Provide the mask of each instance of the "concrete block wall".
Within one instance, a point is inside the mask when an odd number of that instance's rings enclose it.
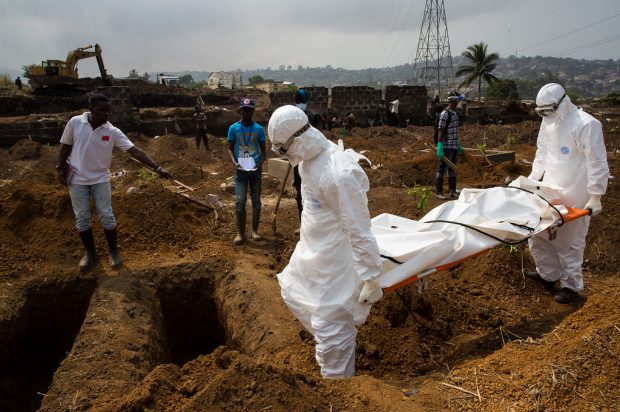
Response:
[[[322,87],[308,86],[310,87],[304,87],[309,96],[308,109],[310,112],[322,114],[327,112],[328,106],[328,88]],[[289,104],[294,105],[294,91],[275,91],[269,93],[270,111],[273,111],[281,106]]]
[[[370,115],[376,115],[378,111],[383,113],[382,98],[382,91],[368,86],[337,86],[332,88],[331,99],[331,109],[335,111],[342,119],[349,111],[355,115],[358,125],[363,126],[367,125],[367,120]]]
[[[126,131],[132,131],[136,130],[138,119],[136,114],[134,113],[133,108],[131,88],[126,86],[105,86],[103,87],[97,87],[95,92],[104,94],[110,99],[111,105],[110,122],[114,125]]]
[[[425,86],[407,86],[387,85],[385,91],[385,98],[386,110],[389,110],[389,103],[395,99],[399,100],[399,116],[402,124],[407,119],[414,123],[424,120],[426,118],[427,104],[427,90]]]

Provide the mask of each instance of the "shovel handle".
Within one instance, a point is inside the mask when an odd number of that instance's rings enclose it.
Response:
[[[455,171],[457,170],[456,167],[453,162],[452,162],[447,158],[444,155],[441,159],[445,164],[453,170]],[[437,151],[437,147],[435,145],[426,143],[424,143],[428,146],[433,150],[436,152]]]
[[[281,199],[289,177],[292,166],[289,162],[288,165],[286,173],[282,183],[281,187],[276,204],[274,210],[273,214],[275,215],[276,214],[280,204]]]

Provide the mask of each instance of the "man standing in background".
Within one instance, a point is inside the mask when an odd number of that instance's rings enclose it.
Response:
[[[206,128],[206,121],[207,119],[203,109],[199,106],[196,106],[195,109],[194,119],[196,124],[196,134],[195,138],[196,144],[196,148],[199,149],[201,140],[202,140],[206,150],[210,150]]]
[[[266,135],[262,126],[253,121],[255,106],[254,100],[250,98],[242,98],[239,110],[242,119],[229,127],[227,138],[230,158],[236,169],[235,182],[235,197],[237,232],[234,242],[237,246],[245,241],[246,211],[246,205],[248,186],[250,190],[252,206],[252,229],[251,236],[252,240],[259,240],[263,238],[257,233],[260,221],[261,201],[262,166],[266,158]]]

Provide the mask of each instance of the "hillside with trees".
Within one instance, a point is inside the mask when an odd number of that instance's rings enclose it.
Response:
[[[620,91],[620,60],[581,60],[569,58],[558,58],[537,56],[533,57],[510,57],[497,59],[493,75],[502,80],[510,80],[516,84],[519,97],[523,99],[533,99],[541,85],[552,81],[561,83],[574,95],[580,97],[591,97],[604,96],[611,92]],[[277,81],[289,81],[301,85],[313,85],[330,87],[352,85],[367,85],[378,88],[391,84],[412,84],[413,64],[404,64],[399,66],[380,68],[372,68],[353,70],[333,66],[316,67],[281,65],[275,68],[269,67],[242,71],[243,84],[248,84],[249,79],[256,76]],[[210,72],[203,71],[184,71],[167,74],[184,75],[191,75],[196,84],[206,81]],[[454,56],[453,63],[455,73],[461,65],[468,64],[463,56]],[[493,86],[484,84],[483,95],[485,95],[485,89]],[[460,84],[465,78],[461,78],[456,80]],[[507,87],[504,83],[500,89]],[[472,94],[477,95],[477,89]]]

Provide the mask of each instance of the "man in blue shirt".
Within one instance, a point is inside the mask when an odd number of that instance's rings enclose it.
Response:
[[[238,233],[234,240],[235,245],[243,244],[245,237],[247,189],[249,184],[252,206],[252,230],[251,234],[252,240],[259,240],[263,238],[257,233],[260,220],[261,200],[262,165],[266,158],[266,135],[262,126],[254,122],[252,118],[255,108],[255,102],[250,98],[243,98],[240,103],[241,120],[230,126],[228,132],[228,150],[231,160],[236,167],[235,184],[235,194],[236,216]]]

